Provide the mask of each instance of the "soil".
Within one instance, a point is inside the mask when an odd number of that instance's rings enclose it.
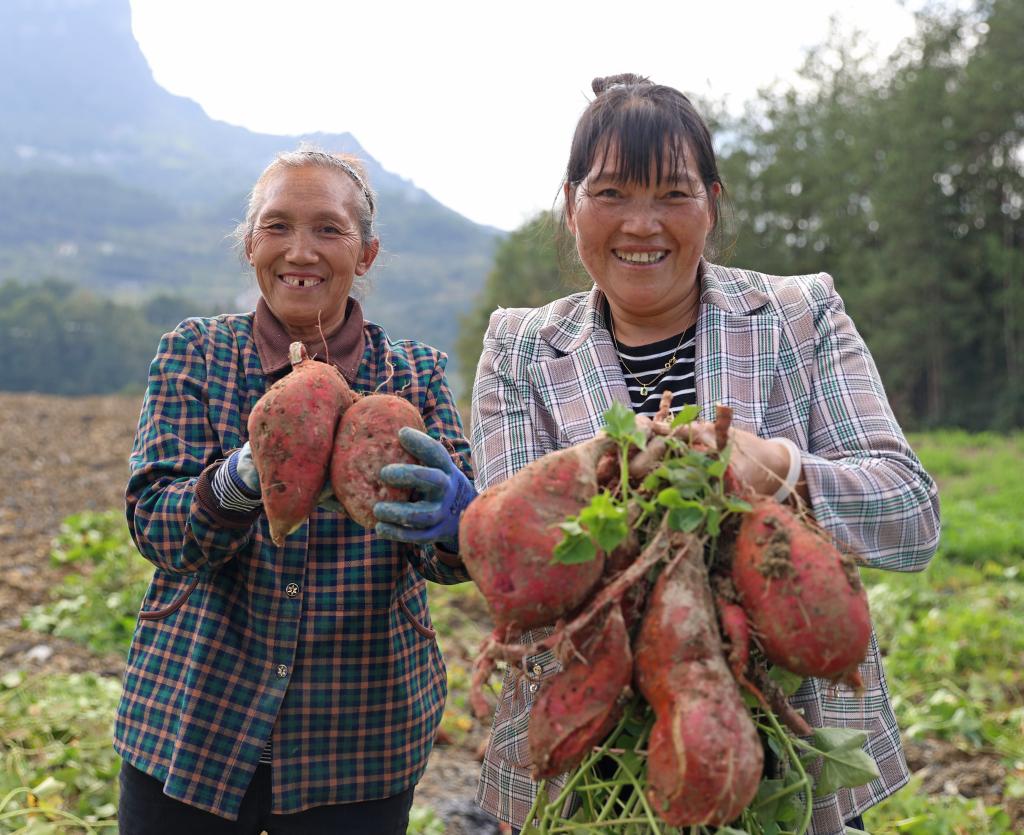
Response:
[[[4,459],[0,482],[0,657],[4,669],[24,667],[59,672],[87,670],[120,677],[124,661],[118,656],[98,657],[74,643],[20,629],[21,614],[42,601],[64,572],[49,562],[50,545],[64,517],[86,510],[121,509],[128,472],[128,458],[140,408],[140,398],[116,396],[76,398],[0,392],[0,453]],[[437,744],[426,774],[416,790],[416,803],[433,809],[445,823],[448,835],[485,835],[509,830],[480,817],[474,801],[483,731],[473,732],[460,744]],[[930,740],[906,745],[910,768],[922,775],[924,790],[931,794],[953,794],[982,798],[989,804],[1000,803],[1006,768],[997,756],[982,752],[965,752],[946,742]],[[1008,800],[1006,808],[1020,831],[1024,831],[1024,801]]]

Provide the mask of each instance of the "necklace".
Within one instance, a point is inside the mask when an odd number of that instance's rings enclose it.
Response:
[[[657,372],[653,378],[645,382],[627,365],[618,347],[618,343],[615,337],[613,321],[609,314],[609,328],[616,345],[616,350],[621,364],[626,371],[636,382],[640,383],[640,396],[646,398],[651,387],[664,377],[677,361],[676,354],[682,346],[689,328],[684,329],[677,344],[661,370]]]

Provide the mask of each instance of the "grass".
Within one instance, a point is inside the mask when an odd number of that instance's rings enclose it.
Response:
[[[921,575],[865,570],[876,629],[883,649],[895,709],[905,738],[920,742],[937,739],[962,751],[997,757],[1006,769],[1002,805],[952,794],[926,794],[919,779],[865,815],[871,833],[911,835],[1007,835],[1012,831],[1008,803],[1024,801],[1024,517],[1024,436],[939,432],[913,437],[913,444],[942,490],[943,530],[940,552]],[[0,680],[0,832],[112,832],[119,762],[110,745],[112,719],[120,684],[116,679],[88,674],[39,676],[13,671]],[[68,519],[56,539],[52,560],[73,569],[54,590],[52,601],[27,613],[23,628],[76,640],[95,652],[125,654],[150,568],[133,550],[120,513],[78,515]],[[431,613],[449,670],[449,698],[442,726],[453,745],[470,744],[476,729],[467,704],[469,670],[475,649],[487,629],[483,601],[472,585],[430,588]],[[422,835],[444,835],[444,825],[430,809],[415,808],[408,831]]]

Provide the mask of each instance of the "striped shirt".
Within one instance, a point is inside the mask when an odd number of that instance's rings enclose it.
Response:
[[[381,539],[341,514],[319,509],[279,547],[273,545],[261,506],[249,511],[225,509],[216,500],[211,482],[225,458],[247,440],[247,417],[268,386],[289,370],[287,333],[262,301],[255,312],[187,320],[163,337],[152,365],[130,463],[126,516],[137,548],[155,566],[128,656],[122,696],[115,722],[114,747],[129,764],[163,782],[167,796],[233,820],[268,740],[273,750],[272,811],[281,815],[319,806],[392,797],[417,783],[425,767],[446,699],[446,673],[430,621],[424,579],[445,583],[467,581],[466,569],[429,546],[421,547]],[[443,442],[462,471],[471,476],[468,447],[445,375],[446,355],[416,341],[392,341],[381,328],[363,320],[359,305],[351,300],[342,328],[308,351],[328,356],[356,392],[396,393],[419,408],[429,433]]]
[[[696,330],[696,323],[683,333],[656,342],[638,346],[628,346],[615,339],[615,345],[633,410],[638,415],[652,417],[658,412],[662,392],[671,391],[673,395],[671,411],[675,415],[683,406],[697,403],[694,377]]]

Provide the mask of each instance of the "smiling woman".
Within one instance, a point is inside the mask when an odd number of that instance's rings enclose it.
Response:
[[[188,832],[405,834],[414,787],[423,772],[445,702],[445,671],[430,621],[424,580],[451,584],[467,580],[451,521],[473,494],[467,442],[445,378],[445,354],[412,340],[392,341],[380,327],[364,320],[359,303],[350,294],[353,282],[369,270],[380,247],[373,228],[375,201],[359,161],[311,149],[279,155],[261,175],[250,196],[246,220],[235,230],[262,293],[255,312],[188,319],[164,337],[154,360],[131,459],[127,514],[134,543],[155,568],[133,638],[115,730],[115,747],[122,757],[119,828],[126,835]],[[343,378],[354,394],[385,393],[420,416],[427,431],[400,435],[403,446],[424,465],[389,465],[380,480],[418,489],[426,482],[430,501],[388,502],[386,522],[367,528],[343,513],[327,487],[306,521],[275,545],[264,508],[264,489],[252,460],[247,421],[267,390],[285,375],[310,399],[325,399],[310,378]],[[297,363],[324,373],[294,372],[288,349],[297,341],[319,362]],[[302,466],[314,441],[292,436],[287,457],[293,466]],[[295,422],[309,421],[309,409],[296,409]]]

